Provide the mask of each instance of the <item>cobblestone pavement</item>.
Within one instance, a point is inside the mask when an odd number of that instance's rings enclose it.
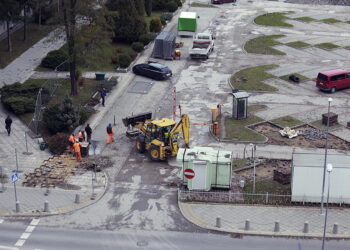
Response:
[[[252,206],[225,204],[213,204],[183,203],[180,202],[179,205],[182,212],[185,217],[196,225],[209,229],[213,229],[222,231],[252,234],[275,235],[289,235],[315,237],[322,237],[323,233],[325,215],[321,215],[319,207],[312,208],[308,207],[285,207],[263,206]],[[328,210],[327,225],[327,237],[350,237],[350,210],[333,208]],[[275,222],[279,222],[280,232],[274,233]],[[306,221],[309,225],[309,233],[304,233],[303,231]],[[333,227],[336,222],[338,225],[338,233],[333,235]],[[221,226],[219,229],[216,225],[217,216],[221,219]],[[250,221],[250,230],[245,230],[246,219]]]

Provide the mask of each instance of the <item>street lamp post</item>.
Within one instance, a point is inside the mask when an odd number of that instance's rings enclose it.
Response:
[[[332,164],[327,164],[328,180],[328,188],[327,195],[326,210],[324,222],[324,227],[322,243],[322,250],[324,250],[325,237],[326,233],[327,222],[328,210],[329,199],[330,189],[330,175],[332,171],[333,167]]]
[[[252,150],[253,166],[253,193],[255,193],[256,185],[256,172],[255,161],[255,157],[256,145],[255,145],[251,143],[250,142],[250,146],[252,146]]]
[[[326,136],[325,153],[324,163],[323,176],[322,188],[321,205],[321,214],[323,214],[324,206],[324,199],[325,181],[325,177],[327,165],[327,161],[328,145],[328,137],[329,123],[330,107],[332,100],[332,98],[328,98],[328,112],[327,119]]]

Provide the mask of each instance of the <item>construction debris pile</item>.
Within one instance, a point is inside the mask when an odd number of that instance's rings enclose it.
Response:
[[[319,129],[313,128],[305,128],[307,129],[299,130],[299,135],[301,135],[305,137],[306,139],[313,140],[326,139],[326,132]]]
[[[30,187],[35,187],[39,185],[46,188],[55,187],[59,184],[63,183],[70,176],[76,174],[78,164],[72,156],[68,155],[62,155],[58,156],[54,156],[44,161],[42,165],[38,168],[34,168],[34,172],[30,173],[25,173],[25,179],[22,183],[23,186]]]
[[[298,131],[295,130],[288,127],[283,128],[285,129],[279,131],[279,132],[282,136],[287,137],[290,139],[295,137],[298,136]]]
[[[89,157],[89,159],[79,164],[78,167],[80,169],[91,170],[99,172],[100,171],[103,169],[113,166],[113,163],[108,156],[102,156],[98,155],[100,156]]]

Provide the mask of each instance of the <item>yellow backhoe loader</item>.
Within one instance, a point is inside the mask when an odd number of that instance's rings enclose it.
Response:
[[[148,151],[150,158],[155,161],[164,160],[172,156],[176,156],[178,151],[178,143],[179,133],[182,131],[184,141],[187,148],[189,147],[189,136],[190,124],[188,115],[184,114],[181,116],[181,120],[177,123],[173,120],[168,118],[164,118],[159,120],[151,120],[152,113],[148,112],[122,119],[124,124],[129,129],[126,133],[128,137],[136,137],[136,149],[141,153]]]

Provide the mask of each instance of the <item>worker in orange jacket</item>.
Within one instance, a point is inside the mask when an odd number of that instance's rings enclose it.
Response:
[[[73,146],[75,142],[76,138],[75,140],[74,134],[71,134],[69,138],[69,152],[74,153],[74,149]]]
[[[114,142],[115,140],[114,136],[115,132],[113,127],[112,127],[111,123],[107,126],[106,130],[107,132],[107,136],[106,143],[109,144],[110,142]]]
[[[76,159],[78,162],[82,161],[81,152],[81,145],[79,141],[77,139],[73,145],[74,151],[76,158]]]

